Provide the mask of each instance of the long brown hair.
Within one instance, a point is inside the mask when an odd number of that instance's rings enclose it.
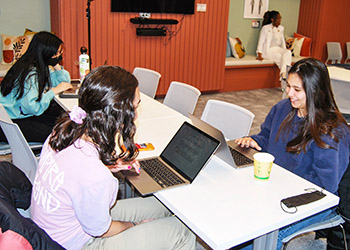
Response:
[[[49,143],[53,150],[60,151],[73,144],[79,138],[85,134],[90,137],[98,150],[102,161],[106,165],[113,165],[119,157],[128,161],[133,159],[137,156],[138,152],[133,139],[136,131],[136,127],[134,123],[135,113],[133,102],[138,83],[135,77],[129,72],[121,68],[112,66],[100,66],[89,73],[84,80],[79,91],[79,107],[83,109],[86,113],[86,117],[80,125],[72,121],[67,113],[60,119],[54,128]],[[118,133],[117,140],[121,152],[118,156],[115,149],[116,144],[115,140]]]
[[[306,101],[307,115],[301,122],[297,136],[287,143],[286,150],[292,153],[300,153],[302,149],[305,153],[308,144],[311,140],[315,141],[316,145],[321,148],[330,148],[330,146],[322,140],[321,135],[329,135],[335,142],[339,142],[341,134],[336,132],[335,128],[343,123],[347,126],[346,122],[339,110],[336,104],[331,87],[329,74],[326,65],[319,60],[312,58],[307,58],[299,61],[293,65],[288,74],[297,74],[303,83],[303,88],[306,95]],[[281,124],[276,141],[283,131],[286,136],[291,129],[293,119],[297,114],[297,109],[293,108]]]

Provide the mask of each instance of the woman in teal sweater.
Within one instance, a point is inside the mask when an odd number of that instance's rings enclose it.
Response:
[[[27,141],[36,142],[44,142],[51,132],[57,118],[62,111],[56,103],[52,102],[55,95],[72,87],[70,83],[70,74],[58,63],[62,60],[63,42],[58,37],[48,32],[40,32],[35,34],[27,50],[23,55],[10,69],[1,83],[1,87],[0,102],[5,108],[13,122],[18,124]],[[0,133],[0,141],[6,141],[3,133]]]

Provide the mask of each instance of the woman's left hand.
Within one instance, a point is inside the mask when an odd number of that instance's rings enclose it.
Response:
[[[115,165],[112,165],[108,166],[111,172],[118,172],[124,170],[133,170],[137,173],[140,173],[140,165],[138,160],[135,160],[127,162],[122,160],[123,159],[118,159]]]

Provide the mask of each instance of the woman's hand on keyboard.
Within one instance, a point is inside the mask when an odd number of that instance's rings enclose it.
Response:
[[[242,138],[236,139],[235,142],[236,143],[242,147],[246,147],[246,148],[250,147],[254,148],[259,151],[261,151],[261,147],[259,146],[257,142],[250,137],[244,137]]]
[[[124,170],[133,170],[137,173],[140,173],[140,165],[138,160],[135,160],[127,162],[122,160],[123,159],[118,159],[116,164],[108,166],[111,172],[118,172]]]

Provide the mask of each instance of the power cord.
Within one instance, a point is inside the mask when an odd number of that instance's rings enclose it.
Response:
[[[162,27],[166,29],[169,36],[168,38],[164,40],[164,45],[166,45],[171,42],[169,41],[178,34],[182,27],[184,17],[186,16],[184,14],[179,21],[179,23],[180,25],[178,29],[177,27],[175,31],[172,31],[169,27],[163,26],[165,27]]]

